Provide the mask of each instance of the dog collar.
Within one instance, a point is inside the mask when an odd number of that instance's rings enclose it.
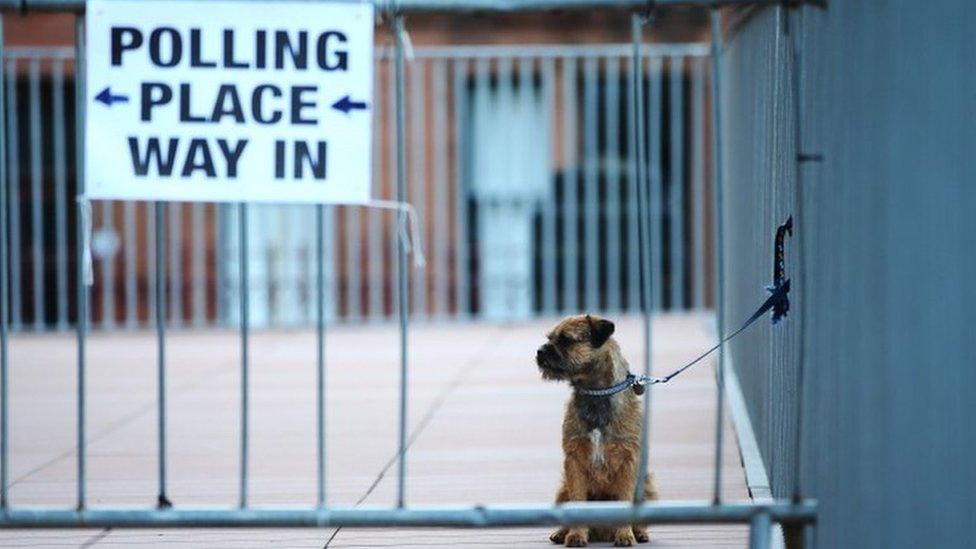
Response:
[[[611,396],[621,392],[632,387],[637,394],[643,394],[645,386],[663,382],[666,379],[650,376],[628,374],[625,380],[606,388],[594,389],[577,388],[575,392],[587,396]]]

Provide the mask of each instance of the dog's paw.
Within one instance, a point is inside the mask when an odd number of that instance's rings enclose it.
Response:
[[[635,540],[639,543],[645,543],[649,541],[649,534],[646,527],[633,526],[633,533]]]
[[[563,527],[553,532],[549,537],[550,541],[555,544],[564,544],[566,536],[568,532],[568,528]]]
[[[585,530],[573,529],[566,534],[564,542],[566,547],[585,547],[588,543],[587,534]]]
[[[637,541],[631,528],[621,528],[616,531],[614,538],[614,546],[619,547],[629,547],[635,545]]]

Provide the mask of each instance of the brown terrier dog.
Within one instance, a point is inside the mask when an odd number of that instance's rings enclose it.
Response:
[[[579,389],[603,389],[625,381],[628,375],[628,365],[612,335],[614,331],[614,323],[588,314],[564,318],[547,336],[548,341],[537,350],[536,362],[544,379],[569,381],[574,391],[567,404],[563,425],[564,466],[562,484],[556,495],[556,503],[576,501],[631,501],[639,468],[641,434],[643,417],[640,399],[630,388],[609,396],[592,396],[579,393]],[[613,541],[615,546],[630,546],[649,539],[645,525],[633,525],[608,528],[562,527],[549,537],[552,542],[573,547],[585,546],[590,541]],[[650,474],[644,481],[645,499],[650,500],[658,498]]]

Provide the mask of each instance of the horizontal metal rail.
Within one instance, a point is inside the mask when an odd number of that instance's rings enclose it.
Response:
[[[644,9],[648,4],[648,0],[373,0],[377,9],[402,13],[433,12],[523,12],[561,10],[625,9]],[[21,12],[34,11],[66,11],[83,12],[85,8],[85,0],[0,0],[0,10]],[[681,6],[695,6],[706,7],[748,5],[781,5],[783,0],[655,0],[654,5],[658,7]],[[360,0],[330,0],[334,2],[360,3]]]
[[[615,43],[613,44],[542,44],[488,45],[465,45],[419,46],[414,47],[412,52],[415,59],[487,59],[504,57],[509,58],[565,58],[622,57],[631,55],[631,44]],[[684,43],[646,44],[641,47],[641,56],[652,57],[708,57],[710,52],[708,43],[690,42]],[[388,59],[392,57],[392,48],[377,48],[377,59]]]
[[[412,49],[414,59],[473,59],[506,57],[519,58],[554,58],[575,57],[579,58],[598,57],[627,56],[631,55],[631,45],[624,43],[613,43],[609,44],[534,44],[500,45],[485,44],[473,45],[417,46]],[[641,54],[650,57],[706,57],[710,55],[709,44],[702,42],[646,44],[641,47]],[[74,48],[58,46],[8,46],[3,49],[3,58],[11,60],[16,59],[74,59]],[[392,47],[378,47],[376,51],[378,59],[385,60],[392,58]]]
[[[397,527],[424,526],[459,527],[503,527],[541,525],[585,525],[629,523],[660,524],[750,523],[756,516],[768,516],[771,522],[791,524],[813,524],[816,520],[816,502],[808,501],[797,504],[783,502],[766,504],[736,503],[715,506],[702,502],[657,502],[637,506],[615,503],[568,504],[558,506],[508,506],[373,508],[366,507],[344,508],[235,508],[203,507],[160,509],[153,508],[67,509],[20,507],[0,510],[0,528],[103,527],[137,528],[182,527]]]

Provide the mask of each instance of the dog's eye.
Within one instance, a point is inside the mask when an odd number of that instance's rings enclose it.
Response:
[[[566,334],[561,334],[558,339],[558,343],[565,346],[568,346],[578,342],[578,340]]]

